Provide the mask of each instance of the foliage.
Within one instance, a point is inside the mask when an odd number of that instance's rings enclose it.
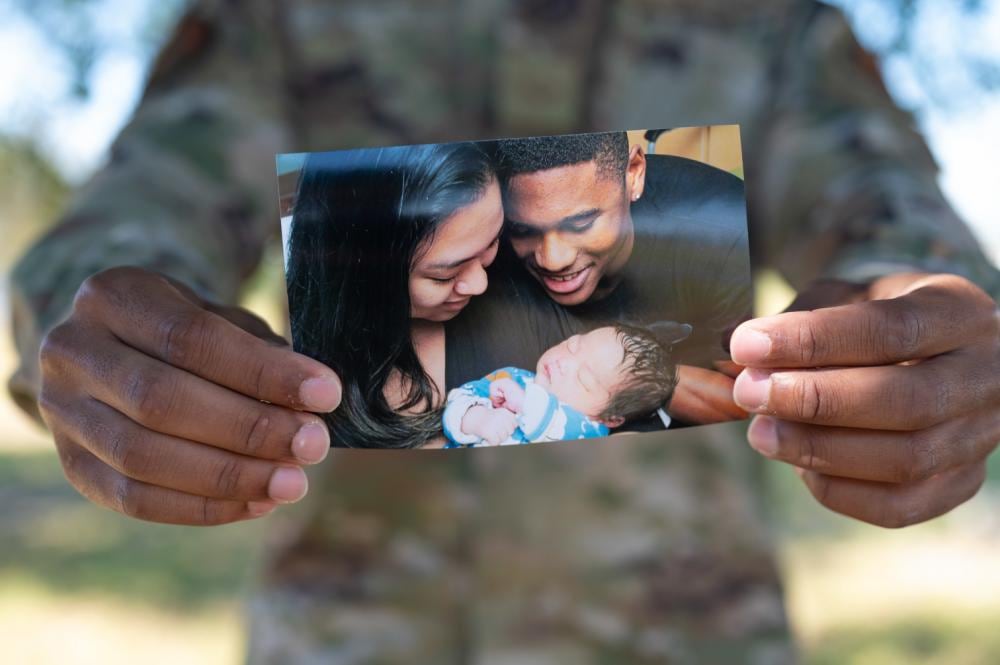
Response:
[[[124,30],[109,30],[104,28],[111,3],[106,0],[48,0],[44,3],[33,0],[8,0],[6,12],[0,9],[0,17],[12,14],[27,18],[63,57],[71,72],[68,94],[82,100],[89,97],[93,70],[100,59],[116,51],[128,50],[147,62],[162,42],[167,32],[185,5],[185,0],[142,0],[138,21]]]
[[[38,151],[31,140],[0,136],[0,208],[4,229],[4,241],[0,248],[0,272],[6,267],[15,254],[20,252],[37,233],[57,216],[64,206],[69,189],[62,177]]]
[[[863,43],[880,57],[884,68],[893,70],[887,78],[902,103],[921,111],[931,107],[946,111],[955,111],[1000,89],[1000,50],[996,47],[998,34],[989,34],[990,25],[985,19],[994,14],[994,27],[1000,23],[998,0],[825,0],[845,11]]]

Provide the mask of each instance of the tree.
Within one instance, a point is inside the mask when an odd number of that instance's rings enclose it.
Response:
[[[850,17],[858,36],[882,61],[888,83],[900,102],[920,112],[932,107],[944,111],[957,110],[979,102],[1000,89],[1000,35],[995,32],[1000,23],[1000,7],[995,0],[830,0]],[[991,16],[994,33],[987,21]]]

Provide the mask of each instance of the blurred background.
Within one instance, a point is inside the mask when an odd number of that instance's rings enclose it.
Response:
[[[0,405],[0,661],[12,663],[126,663],[142,652],[145,663],[236,663],[243,655],[239,604],[253,573],[265,522],[206,529],[186,529],[140,523],[92,506],[68,486],[46,435],[19,412],[3,392]],[[975,499],[942,519],[901,531],[885,531],[849,521],[819,508],[787,467],[769,464],[768,481],[791,618],[806,663],[927,663],[956,665],[1000,662],[1000,472],[1000,455],[993,456],[987,485]],[[58,215],[71,191],[100,165],[108,146],[137,101],[150,60],[183,8],[184,0],[0,0],[0,231],[0,375],[5,381],[14,367],[6,276],[14,260]],[[851,20],[861,41],[880,57],[886,84],[898,103],[914,113],[941,167],[940,184],[996,262],[1000,262],[1000,218],[996,202],[996,155],[1000,154],[1000,0],[836,0]],[[280,326],[281,259],[278,254],[267,256],[247,295],[246,305]],[[792,296],[778,277],[759,275],[758,313],[778,312]]]

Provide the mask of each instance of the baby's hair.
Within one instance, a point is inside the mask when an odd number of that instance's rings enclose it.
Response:
[[[670,348],[660,343],[648,329],[617,322],[612,325],[622,343],[624,354],[623,362],[628,369],[627,377],[614,392],[599,417],[602,421],[618,417],[628,420],[635,417],[648,416],[670,400],[678,379],[676,364],[672,361]]]

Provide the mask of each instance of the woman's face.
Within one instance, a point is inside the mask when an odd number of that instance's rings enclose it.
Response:
[[[456,211],[439,225],[428,246],[418,248],[418,259],[410,272],[409,287],[411,306],[411,318],[442,322],[452,319],[467,305],[472,296],[482,294],[487,288],[487,276],[485,270],[495,259],[504,217],[498,183],[494,178],[478,201]]]

